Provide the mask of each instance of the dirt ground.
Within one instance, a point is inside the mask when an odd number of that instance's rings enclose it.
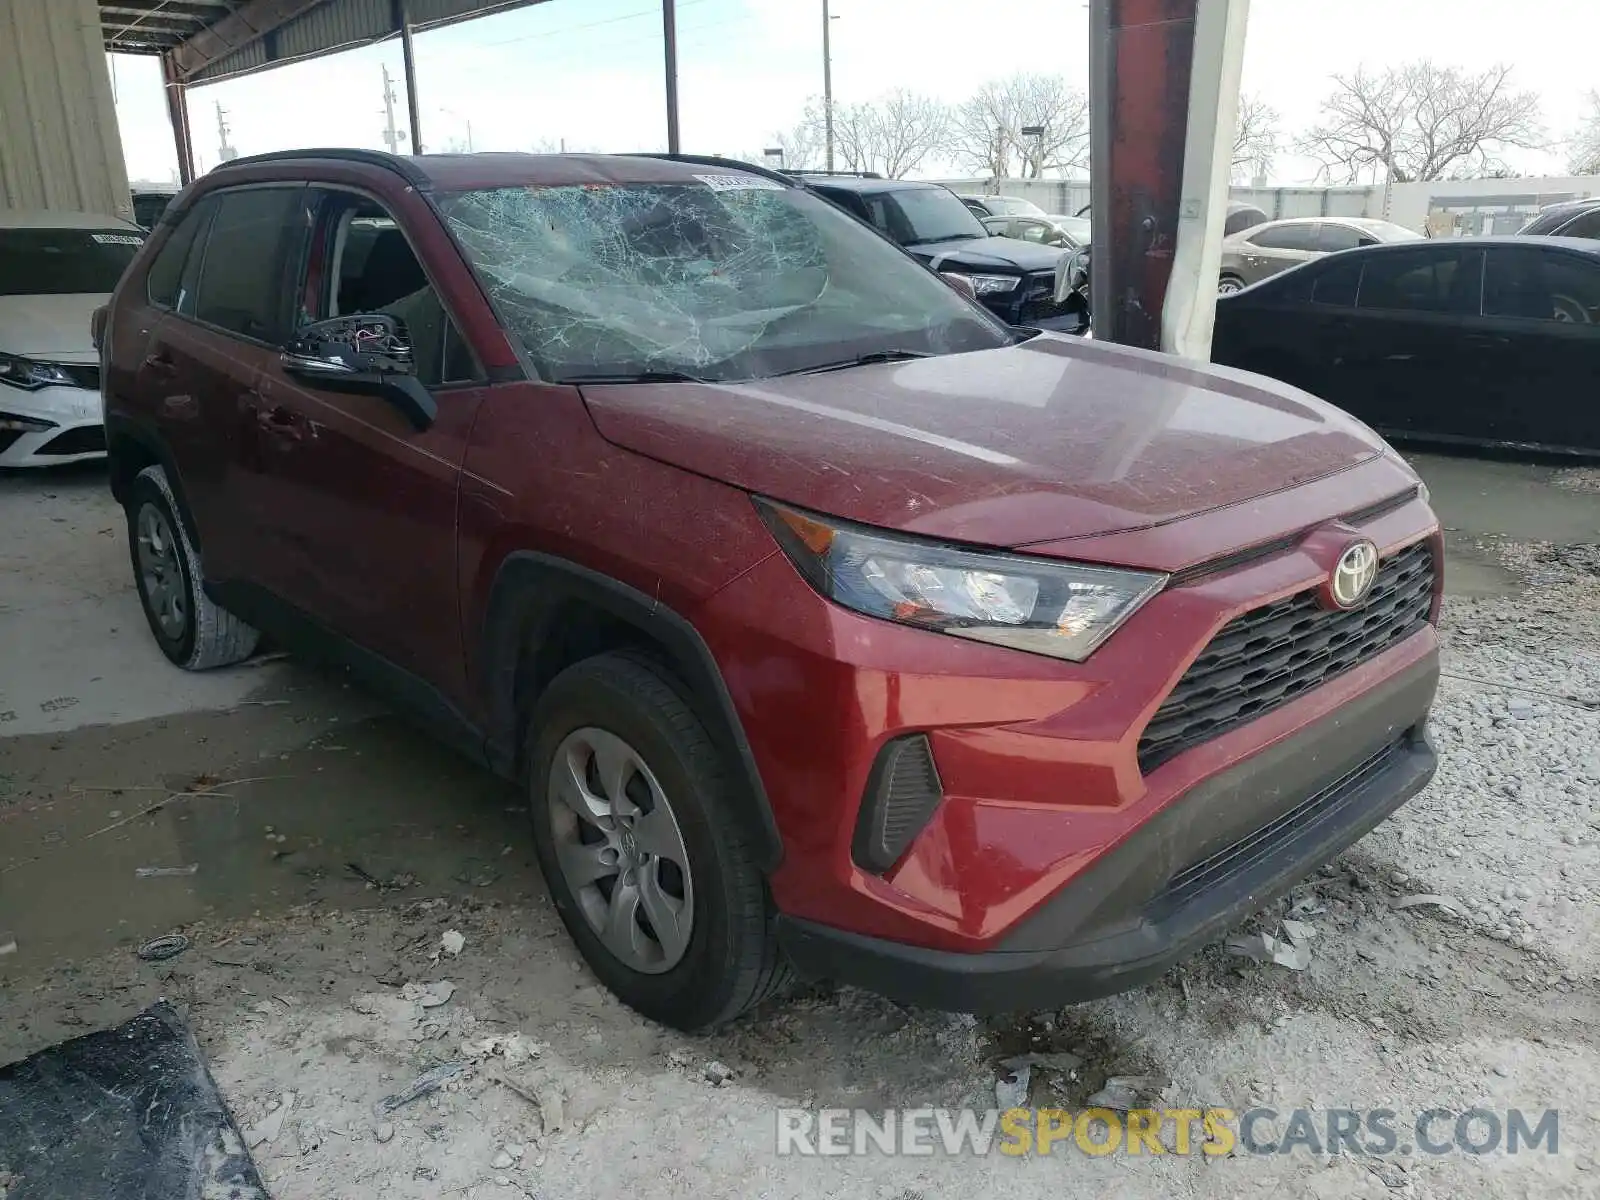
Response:
[[[542,892],[518,794],[419,736],[364,693],[280,658],[197,678],[168,667],[151,642],[131,586],[123,522],[96,471],[0,477],[0,931],[0,1047],[0,1063],[126,1017],[161,996],[185,1009],[277,1198],[592,1196],[938,1198],[992,1192],[1019,1200],[1087,1191],[1114,1197],[1600,1197],[1600,933],[1600,494],[1587,476],[1532,465],[1420,458],[1450,535],[1445,677],[1435,726],[1444,766],[1431,788],[1295,895],[1313,934],[1305,970],[1254,962],[1212,947],[1147,988],[1095,1004],[992,1021],[908,1009],[850,989],[806,988],[711,1038],[687,1038],[643,1022],[610,998],[581,965]],[[1560,1110],[1559,1153],[1367,1157],[1301,1152],[1277,1156],[781,1157],[774,1152],[777,1107],[993,1106],[1000,1061],[1023,1050],[1073,1052],[1076,1069],[1033,1074],[1032,1103],[1079,1106],[1111,1076],[1154,1076],[1162,1107]],[[466,1063],[444,1088],[387,1114],[374,1107],[433,1066]],[[134,955],[140,941],[177,930],[192,942],[177,958],[151,964]],[[1283,906],[1249,926],[1275,933]],[[1449,901],[1395,907],[1418,893]]]

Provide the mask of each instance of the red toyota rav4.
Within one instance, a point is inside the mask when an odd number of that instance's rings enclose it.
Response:
[[[1138,984],[1219,934],[1362,835],[1426,783],[1436,765],[1424,729],[1436,687],[1440,530],[1417,478],[1369,429],[1319,401],[1271,380],[1100,343],[1009,328],[897,247],[788,178],[716,159],[498,155],[406,158],[327,149],[236,160],[184,189],[99,317],[113,490],[128,512],[132,562],[152,632],[173,663],[196,670],[244,659],[263,633],[346,664],[457,746],[528,789],[536,851],[557,909],[597,975],[639,1012],[686,1029],[723,1022],[772,992],[793,971],[867,986],[904,1001],[975,1012],[1064,1004]]]

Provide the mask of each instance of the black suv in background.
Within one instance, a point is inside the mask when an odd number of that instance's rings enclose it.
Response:
[[[1543,209],[1518,232],[1525,235],[1573,237],[1600,239],[1600,196],[1550,205]]]
[[[1089,318],[1082,297],[1075,294],[1059,305],[1055,300],[1055,271],[1066,250],[991,234],[958,196],[941,185],[877,177],[805,173],[796,176],[805,186],[881,232],[940,273],[966,275],[981,302],[1008,324],[1069,333],[1086,332]]]

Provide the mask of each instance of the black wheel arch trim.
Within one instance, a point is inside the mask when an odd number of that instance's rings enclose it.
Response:
[[[487,757],[494,770],[511,778],[516,775],[524,731],[520,728],[516,692],[521,645],[544,640],[543,628],[566,602],[577,601],[630,626],[661,648],[692,694],[688,698],[705,721],[714,740],[729,754],[729,763],[745,786],[737,815],[761,869],[769,874],[782,860],[782,842],[762,779],[739,716],[715,658],[690,621],[655,598],[608,576],[565,559],[532,551],[510,553],[498,568],[490,593],[479,648],[478,675],[485,690],[488,713]]]
[[[185,524],[192,543],[198,552],[200,548],[198,529],[189,506],[181,476],[172,453],[157,433],[144,423],[124,415],[109,413],[105,416],[107,453],[109,464],[109,485],[114,498],[121,504],[126,504],[125,486],[138,472],[122,472],[118,462],[118,442],[124,440],[136,444],[164,469],[171,492],[180,510],[179,515]]]

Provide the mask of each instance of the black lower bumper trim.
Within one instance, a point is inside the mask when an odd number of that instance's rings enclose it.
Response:
[[[1358,725],[1370,726],[1387,714],[1406,719],[1363,744],[1349,745],[1350,713],[1341,713],[1199,785],[1169,807],[1204,806],[1217,794],[1281,794],[1288,763],[1326,760],[1337,742],[1340,756],[1336,771],[1301,791],[1297,803],[1262,814],[1262,821],[1233,842],[1183,864],[1153,886],[1136,871],[1115,874],[1134,892],[1130,905],[1109,905],[1094,868],[1054,897],[1005,948],[976,954],[931,950],[780,916],[778,936],[800,975],[860,985],[906,1004],[972,1013],[998,1013],[1087,1001],[1146,983],[1283,894],[1320,865],[1334,858],[1425,787],[1436,769],[1436,756],[1425,734],[1425,717],[1437,676],[1437,659],[1431,660],[1357,705]],[[1150,822],[1108,856],[1135,863],[1170,857],[1172,823]],[[1039,930],[1061,930],[1062,939],[1047,947],[1036,944]],[[1076,916],[1092,909],[1099,917],[1085,923]]]

